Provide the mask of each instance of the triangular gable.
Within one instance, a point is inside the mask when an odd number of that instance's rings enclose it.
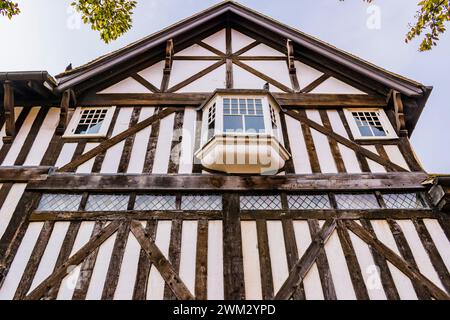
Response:
[[[236,52],[254,42],[256,40],[234,29],[233,28],[231,32],[232,40],[232,52]]]
[[[163,72],[165,61],[161,61],[149,67],[138,72],[138,76],[139,75],[152,84],[158,88],[160,87],[163,76]]]
[[[282,57],[286,55],[270,47],[265,44],[260,44],[241,55],[246,56],[257,56]]]
[[[200,56],[208,54],[208,48],[215,47],[212,51],[220,59],[218,51],[226,53],[226,28],[232,28],[231,35],[238,36],[233,52],[251,46],[242,56],[247,57],[252,54],[261,54],[274,60],[281,59],[287,52],[286,39],[291,41],[295,59],[315,68],[319,72],[328,74],[342,82],[346,82],[347,86],[343,86],[335,80],[316,78],[320,84],[314,92],[334,92],[335,89],[328,86],[337,86],[339,92],[354,93],[363,92],[388,99],[393,90],[401,94],[404,99],[404,111],[407,131],[412,132],[432,89],[421,84],[383,69],[290,27],[276,21],[232,1],[225,1],[204,11],[117,51],[108,54],[82,66],[58,75],[58,84],[55,88],[55,93],[61,93],[70,88],[82,101],[84,94],[88,95],[100,91],[112,83],[122,81],[122,76],[129,75],[129,69],[138,70],[141,63],[143,69],[160,61],[166,57],[166,44],[169,40],[173,41],[177,60],[185,54]],[[300,89],[293,78],[291,86],[286,86],[285,82],[276,85],[265,76],[262,81],[269,82],[274,87],[280,88],[285,92],[298,91],[312,83],[315,74],[307,73],[302,79],[302,70],[296,70]],[[139,82],[153,92],[164,91],[171,88],[161,88],[158,76],[157,80],[144,78],[148,83],[139,78]],[[202,40],[202,50],[194,45]],[[180,53],[178,48],[188,49]],[[215,56],[203,56],[212,60]],[[165,87],[169,83],[161,80]],[[310,86],[306,92],[312,92]],[[232,82],[228,78],[228,86]],[[195,76],[193,82],[199,79]],[[172,92],[181,89],[177,87]],[[141,93],[142,88],[136,91]],[[253,39],[258,40],[252,44]]]
[[[133,93],[151,93],[151,91],[141,84],[135,80],[131,78],[127,78],[123,80],[97,93],[102,94],[112,94]]]
[[[206,38],[202,40],[206,44],[211,46],[224,53],[226,52],[226,45],[225,36],[226,32],[225,29],[223,29]]]
[[[366,93],[353,87],[335,78],[329,78],[313,90],[312,89],[311,93],[324,94],[364,94]]]
[[[195,44],[175,54],[175,56],[215,56],[216,54],[204,48],[197,44]]]

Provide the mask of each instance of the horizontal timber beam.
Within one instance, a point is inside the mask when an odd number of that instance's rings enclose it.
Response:
[[[241,191],[264,190],[307,191],[330,190],[342,191],[359,190],[402,190],[407,189],[426,190],[420,183],[428,177],[425,173],[392,172],[388,173],[340,174],[319,174],[272,176],[237,176],[215,175],[142,175],[114,174],[86,174],[64,173],[51,173],[45,181],[33,181],[28,185],[28,189],[38,190],[61,191],[65,190],[76,191],[129,191],[133,190],[142,191],[169,190],[174,191],[203,191],[214,190]]]
[[[440,215],[431,210],[389,209],[349,210],[333,210],[279,210],[249,211],[245,210],[241,211],[240,218],[241,221],[250,221],[259,219],[270,220],[290,219],[295,220],[320,219],[327,219],[331,218],[339,220],[345,220],[374,219],[378,220],[389,218],[399,220],[417,218],[436,218]],[[216,220],[222,220],[223,216],[222,211],[136,211],[132,211],[110,212],[97,211],[61,212],[57,211],[39,212],[32,213],[29,222],[62,221],[110,221],[127,219],[144,220],[170,220],[174,219],[189,220],[197,220],[201,219]]]
[[[83,96],[79,98],[78,104],[79,106],[92,105],[115,105],[119,106],[124,105],[131,105],[135,106],[140,105],[158,105],[162,106],[166,105],[175,106],[173,105],[188,106],[197,106],[203,103],[206,98],[211,95],[208,93],[194,93],[190,94],[176,93],[144,93],[142,94],[99,94]]]
[[[205,92],[203,93],[152,93],[130,94],[91,94],[79,97],[77,102],[79,106],[90,105],[159,105],[200,106],[212,93]],[[299,93],[271,93],[280,105],[288,108],[293,107],[386,107],[387,105],[385,98],[374,96],[359,94],[321,94]]]
[[[271,93],[281,106],[290,107],[302,106],[305,107],[309,106],[337,107],[386,107],[386,102],[385,98],[375,96],[360,94],[323,94],[301,93]]]
[[[54,168],[53,167],[41,166],[34,167],[20,166],[6,166],[4,167],[0,167],[0,183],[11,182],[26,182],[32,180],[45,180],[50,171]]]

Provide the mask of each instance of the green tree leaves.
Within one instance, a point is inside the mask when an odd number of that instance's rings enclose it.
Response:
[[[0,15],[8,17],[10,19],[15,15],[19,14],[20,12],[20,10],[17,3],[15,3],[9,0],[0,0]]]
[[[436,46],[440,35],[446,31],[446,27],[445,25],[450,19],[450,4],[449,0],[423,0],[418,3],[420,8],[417,12],[415,17],[417,21],[416,21],[415,25],[410,25],[410,30],[406,36],[405,42],[409,42],[415,38],[421,36],[424,32],[424,36],[419,47],[419,51],[426,51],[431,50],[433,46]]]
[[[102,40],[107,43],[118,38],[126,32],[132,27],[132,20],[133,10],[138,2],[134,0],[76,0],[70,4],[80,13],[83,22],[90,25],[92,29],[98,31]],[[418,4],[419,8],[415,17],[417,21],[413,24],[409,24],[410,30],[406,36],[405,41],[407,43],[418,37],[424,36],[418,50],[423,51],[431,50],[433,46],[436,46],[440,35],[446,31],[446,24],[450,19],[450,0],[421,0]],[[17,3],[10,0],[0,0],[0,15],[8,17],[10,19],[15,15],[19,14],[20,10]],[[376,1],[370,0],[362,0],[369,3]]]
[[[93,30],[99,31],[101,39],[106,43],[107,43],[118,38],[130,29],[132,25],[132,14],[137,2],[133,0],[79,0],[71,3],[72,6],[81,14],[82,20],[85,24],[90,24]]]

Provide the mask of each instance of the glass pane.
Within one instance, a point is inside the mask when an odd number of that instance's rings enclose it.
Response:
[[[37,209],[37,211],[78,211],[79,206],[83,195],[71,194],[43,194]]]
[[[128,203],[129,199],[129,195],[122,195],[116,194],[112,195],[96,194],[94,195],[89,195],[88,200],[86,206],[86,211],[122,211],[127,210]]]
[[[335,196],[337,203],[339,209],[374,209],[379,208],[378,202],[374,194],[336,194]]]
[[[264,133],[265,129],[264,124],[264,118],[260,116],[245,116],[245,118],[246,132],[255,133]]]
[[[273,210],[282,209],[281,201],[280,196],[276,195],[265,195],[261,196],[253,195],[248,196],[240,196],[240,208],[244,210]]]
[[[224,132],[243,132],[243,129],[242,116],[224,116]]]
[[[82,124],[81,124],[76,127],[75,134],[84,134],[86,133],[88,129],[88,125]]]
[[[86,133],[91,134],[95,134],[99,132],[103,122],[103,120],[94,125],[89,128]]]
[[[394,209],[421,209],[426,208],[422,202],[418,194],[416,193],[405,193],[401,194],[384,194],[382,195],[387,208]]]
[[[222,197],[218,195],[182,195],[181,210],[222,210]]]
[[[176,197],[171,195],[137,195],[134,206],[134,210],[176,210]]]
[[[361,126],[360,125],[359,130],[361,134],[361,136],[373,136],[373,135],[369,127],[365,126]]]
[[[375,136],[386,136],[386,134],[382,127],[372,127],[373,132]]]
[[[331,207],[327,194],[319,194],[317,195],[288,195],[288,204],[290,209],[330,209]]]

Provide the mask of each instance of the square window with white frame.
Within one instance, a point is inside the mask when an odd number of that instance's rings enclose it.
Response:
[[[355,139],[365,140],[376,139],[393,139],[398,138],[386,114],[383,109],[363,108],[365,109],[344,109],[345,116]]]
[[[107,134],[115,109],[115,107],[80,107],[76,109],[67,129],[63,137],[81,137],[85,138],[94,137],[105,137]]]
[[[224,116],[223,127],[225,133],[265,133],[265,128],[263,110],[262,101],[261,99],[223,98],[223,112]]]

